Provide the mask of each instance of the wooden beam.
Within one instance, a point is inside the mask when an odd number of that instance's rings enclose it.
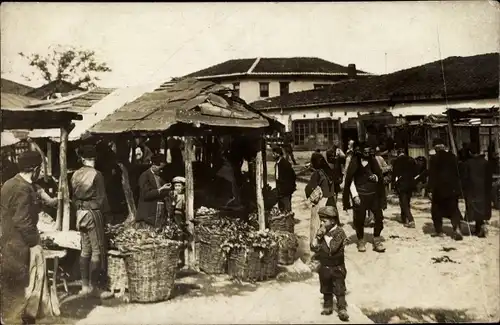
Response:
[[[194,142],[192,137],[190,136],[185,137],[184,152],[184,156],[186,188],[185,189],[186,207],[185,214],[187,229],[190,235],[188,247],[185,251],[185,264],[191,269],[195,269],[197,268],[195,256],[194,223],[194,179],[193,170],[194,150],[193,146]]]
[[[262,158],[263,174],[263,182],[264,186],[266,185],[268,181],[267,178],[268,174],[267,165],[267,145],[264,136],[262,136],[260,141],[261,143]]]
[[[58,205],[56,222],[57,230],[62,230],[66,231],[70,229],[70,219],[69,196],[69,190],[67,172],[67,161],[68,139],[69,132],[68,131],[68,127],[65,126],[60,128],[61,132],[60,145],[60,154],[59,158],[60,162],[60,175],[59,182],[58,201]]]
[[[451,147],[453,153],[457,156],[457,150],[454,137],[453,134],[453,127],[452,118],[448,111],[447,115],[448,121],[448,127],[447,127],[449,138],[450,143]]]
[[[263,230],[266,228],[265,221],[265,211],[263,195],[263,162],[262,151],[258,151],[255,161],[256,177],[256,190],[257,206],[259,226],[259,230]]]
[[[49,139],[49,141],[47,141],[47,160],[48,158],[47,167],[47,172],[48,176],[52,176],[53,159],[52,154],[52,143]]]
[[[134,197],[130,184],[129,176],[128,171],[122,163],[118,163],[118,165],[122,171],[122,175],[121,180],[125,198],[128,210],[128,216],[125,221],[125,224],[134,223],[136,219],[137,213]]]

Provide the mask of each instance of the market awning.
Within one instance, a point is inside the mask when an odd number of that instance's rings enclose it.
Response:
[[[57,106],[59,107],[45,108],[1,108],[1,123],[0,123],[2,130],[25,129],[27,130],[49,128],[48,129],[70,124],[74,120],[82,120],[82,116],[78,113],[66,111],[68,107]]]
[[[21,140],[16,137],[12,132],[8,131],[2,131],[1,134],[1,144],[0,142],[1,147],[4,147],[13,145],[21,141]]]
[[[199,81],[195,79],[184,79],[166,90],[159,90],[147,93],[118,109],[92,127],[89,131],[95,134],[102,134],[136,132],[159,132],[168,130],[172,126],[180,124],[196,128],[203,126],[213,127],[246,128],[262,128],[269,127],[269,122],[260,114],[249,109],[247,104],[240,99],[235,100],[231,95],[231,90],[221,85],[206,81]]]

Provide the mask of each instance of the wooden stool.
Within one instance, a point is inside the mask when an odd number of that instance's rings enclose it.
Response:
[[[59,258],[64,258],[67,254],[67,250],[52,250],[44,249],[44,256],[46,261],[52,259],[53,261],[53,269],[49,270],[47,266],[47,274],[50,276],[48,277],[52,276],[52,285],[56,293],[57,291],[57,282],[59,270],[60,269],[59,264]],[[66,278],[62,277],[60,279],[62,282],[66,293],[68,293],[69,292],[67,284]]]

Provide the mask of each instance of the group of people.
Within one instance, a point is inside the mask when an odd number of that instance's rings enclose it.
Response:
[[[0,243],[2,266],[1,270],[2,318],[9,323],[33,323],[33,319],[27,317],[23,314],[24,302],[24,289],[28,283],[30,275],[30,256],[35,255],[43,256],[42,242],[37,226],[40,213],[44,205],[57,206],[57,198],[52,198],[37,183],[41,176],[42,164],[42,157],[38,151],[25,151],[18,158],[18,173],[3,183],[1,190],[1,228]],[[104,176],[95,167],[97,153],[94,145],[85,145],[78,150],[82,166],[73,173],[70,182],[70,197],[72,209],[76,215],[76,227],[81,236],[80,269],[82,286],[79,295],[97,295],[104,299],[111,295],[105,289],[105,276],[107,249],[107,242],[104,231],[109,205]],[[184,191],[185,179],[177,176],[169,184],[159,176],[159,172],[164,166],[164,156],[153,154],[150,158],[152,166],[139,177],[140,193],[136,218],[138,222],[154,227],[162,227],[169,217],[183,230],[185,205]]]
[[[424,182],[428,194],[431,200],[431,212],[434,229],[433,237],[444,237],[443,218],[450,218],[453,230],[452,237],[456,240],[462,240],[463,236],[460,229],[462,218],[458,203],[460,196],[465,199],[467,220],[476,222],[474,234],[481,238],[486,236],[485,221],[491,218],[491,202],[492,170],[491,165],[480,152],[479,145],[469,146],[466,157],[460,160],[448,150],[441,139],[434,139],[433,144],[434,149],[427,170],[425,159],[422,167],[422,162],[409,156],[401,146],[395,150],[397,154],[391,165],[383,159],[378,147],[364,143],[355,146],[353,140],[349,141],[347,153],[343,152],[337,143],[323,154],[318,150],[311,155],[310,164],[313,172],[309,181],[305,188],[305,194],[311,204],[310,237],[310,245],[313,256],[319,263],[318,270],[320,281],[320,290],[324,297],[324,308],[321,314],[330,315],[333,311],[333,296],[336,295],[338,315],[341,320],[348,321],[345,283],[346,271],[344,257],[344,249],[347,239],[340,220],[336,202],[338,194],[342,192],[342,202],[344,210],[353,209],[353,224],[356,232],[358,252],[366,252],[364,232],[367,217],[371,214],[374,220],[373,241],[373,251],[381,253],[385,252],[381,236],[384,225],[383,211],[387,208],[388,183],[392,184],[399,198],[401,221],[407,228],[415,228],[415,220],[411,211],[411,199],[419,183]],[[273,153],[276,160],[276,185],[280,200],[278,204],[281,209],[291,209],[291,197],[296,188],[295,183],[296,177],[290,162],[285,157],[282,148],[274,148]]]

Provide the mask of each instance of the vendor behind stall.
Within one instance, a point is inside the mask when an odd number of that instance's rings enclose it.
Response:
[[[137,215],[137,221],[150,226],[157,227],[161,227],[164,223],[166,219],[166,215],[165,200],[168,195],[171,185],[165,182],[160,176],[160,172],[165,166],[164,155],[153,155],[151,168],[142,173],[139,179],[139,185],[140,191]]]

